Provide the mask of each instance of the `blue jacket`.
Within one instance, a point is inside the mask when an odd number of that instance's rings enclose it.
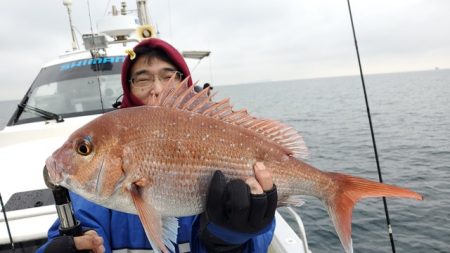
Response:
[[[105,252],[111,252],[122,249],[152,249],[138,216],[108,209],[93,203],[71,192],[70,194],[76,218],[80,221],[83,227],[95,229],[96,231],[104,240]],[[272,239],[275,226],[275,220],[272,224],[259,235],[242,234],[218,228],[208,226],[209,231],[216,236],[224,241],[235,245],[238,237],[246,243],[245,252],[252,253],[256,253],[267,252],[270,243]],[[179,217],[179,224],[176,253],[188,252],[199,253],[207,252],[198,236],[199,222],[198,216]],[[48,233],[48,241],[35,252],[39,253],[43,253],[46,247],[52,238],[59,236],[58,225],[59,227],[59,219],[52,226]],[[192,250],[186,252],[186,248]]]

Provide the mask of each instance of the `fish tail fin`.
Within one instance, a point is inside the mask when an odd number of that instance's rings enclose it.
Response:
[[[363,198],[376,197],[394,197],[411,198],[419,200],[424,199],[421,195],[413,191],[395,186],[371,181],[361,178],[346,175],[338,173],[327,173],[338,184],[338,191],[329,195],[328,199],[324,200],[328,210],[328,212],[332,220],[341,242],[344,248],[346,253],[352,253],[353,251],[351,233],[352,214],[353,208],[357,201]]]

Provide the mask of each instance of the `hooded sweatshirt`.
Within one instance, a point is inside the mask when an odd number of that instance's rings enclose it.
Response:
[[[136,51],[137,48],[145,47],[157,49],[164,51],[175,66],[184,76],[189,78],[188,85],[191,86],[192,82],[189,69],[182,55],[172,46],[166,42],[162,40],[155,38],[151,38],[143,41],[134,47],[133,51],[137,52]],[[122,84],[123,92],[123,96],[121,108],[123,108],[144,105],[141,101],[132,94],[131,94],[129,81],[130,77],[130,71],[132,66],[133,60],[131,60],[129,54],[125,59],[122,68],[121,80]]]

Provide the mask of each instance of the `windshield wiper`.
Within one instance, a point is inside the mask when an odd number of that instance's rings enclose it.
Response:
[[[22,109],[22,110],[27,109],[37,113],[44,117],[46,119],[55,119],[57,123],[61,122],[64,122],[62,115],[56,114],[42,109],[25,104],[19,104],[18,107]]]

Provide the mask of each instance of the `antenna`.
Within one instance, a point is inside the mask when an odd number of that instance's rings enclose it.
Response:
[[[145,25],[150,24],[148,13],[147,11],[146,0],[136,0],[136,3],[140,25]]]
[[[72,47],[73,51],[77,50],[78,48],[77,40],[76,37],[74,29],[72,22],[71,12],[72,0],[63,0],[63,5],[66,6],[68,13],[70,27],[71,31],[72,41]]]
[[[91,13],[90,8],[90,4],[89,0],[87,0],[88,11],[89,15],[90,26],[91,34],[94,35],[92,23]]]

